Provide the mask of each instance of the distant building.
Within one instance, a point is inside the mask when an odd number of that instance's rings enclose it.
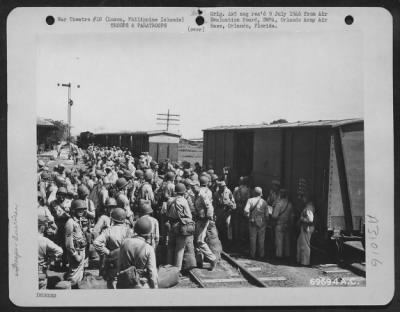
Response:
[[[53,143],[55,142],[51,142],[50,137],[53,131],[55,131],[57,128],[52,122],[46,119],[39,117],[37,117],[37,148],[38,152],[42,152],[52,148]]]
[[[118,146],[122,148],[127,148],[132,152],[133,156],[138,157],[143,152],[148,152],[153,158],[157,162],[165,160],[167,158],[173,161],[178,161],[178,148],[181,135],[177,133],[162,130],[160,131],[156,131],[125,132],[105,133],[99,133],[95,134],[88,132],[82,132],[79,139],[79,143],[81,147],[86,148],[88,144],[94,143],[95,144],[105,146]]]

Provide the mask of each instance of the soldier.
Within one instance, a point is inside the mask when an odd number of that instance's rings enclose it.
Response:
[[[187,200],[183,196],[186,191],[185,185],[180,183],[175,186],[175,191],[176,197],[169,199],[167,205],[167,215],[170,226],[170,230],[168,234],[168,264],[171,264],[177,267],[181,271],[184,252],[185,247],[190,239],[193,239],[193,233],[182,233],[184,226],[193,222],[192,219],[192,215]]]
[[[313,204],[311,200],[311,195],[306,192],[300,197],[305,206],[300,215],[299,223],[300,225],[300,233],[297,242],[297,262],[302,265],[306,266],[310,266],[311,246],[311,237],[314,230],[314,217],[315,209]]]
[[[86,238],[81,220],[87,210],[87,206],[84,200],[77,199],[72,202],[71,207],[71,214],[73,216],[69,218],[65,225],[65,243],[68,259],[69,266],[68,271],[66,276],[67,280],[71,281],[71,285],[76,285],[82,280],[84,276],[85,264],[85,252],[87,245]]]
[[[216,209],[215,213],[216,217],[216,223],[219,233],[221,234],[225,241],[232,241],[232,237],[231,216],[231,211],[236,209],[236,204],[232,193],[226,185],[225,181],[221,181],[219,184],[218,191],[215,193]]]
[[[250,248],[250,257],[255,259],[257,248],[260,259],[264,257],[264,245],[266,225],[269,215],[266,201],[262,197],[262,189],[259,187],[255,187],[254,192],[255,197],[249,199],[244,209],[245,215],[249,217],[249,226]],[[255,247],[258,246],[258,248]]]
[[[118,207],[125,209],[127,213],[127,217],[133,227],[133,213],[130,207],[130,203],[127,196],[127,189],[128,183],[125,178],[119,178],[116,183],[117,194],[116,192],[115,197]]]
[[[120,247],[125,239],[131,236],[132,232],[126,222],[126,211],[121,208],[114,208],[111,213],[112,226],[103,231],[94,241],[93,245],[101,258],[100,262],[101,266],[100,269],[100,274],[107,282],[107,289],[116,289],[117,278],[117,274],[119,271],[119,267],[118,263],[119,257]]]
[[[100,235],[103,231],[111,226],[111,221],[110,217],[111,211],[115,208],[117,208],[117,203],[115,199],[113,198],[107,198],[105,205],[105,209],[104,214],[101,215],[96,224],[94,227],[93,232],[94,238],[95,238]]]
[[[194,188],[195,198],[195,219],[196,223],[195,238],[196,249],[199,259],[198,263],[201,268],[203,258],[207,260],[212,264],[211,268],[212,270],[215,268],[217,260],[216,256],[214,255],[205,241],[208,226],[210,221],[212,221],[214,216],[214,209],[212,205],[212,195],[210,191],[207,186],[209,181],[206,176],[201,176],[199,180],[200,186],[196,185]]]
[[[242,176],[239,181],[239,185],[234,190],[233,194],[237,208],[237,209],[232,211],[232,217],[233,239],[236,240],[248,241],[245,236],[248,236],[248,221],[244,214],[244,208],[247,202],[250,197],[250,190],[247,184],[247,177]]]
[[[157,220],[151,216],[153,210],[151,206],[151,202],[148,200],[140,200],[139,204],[138,215],[139,219],[142,218],[149,218],[152,224],[152,228],[150,234],[149,242],[154,248],[156,250],[158,246],[159,242],[160,235],[159,234],[159,224]]]
[[[70,211],[65,205],[65,200],[67,191],[64,187],[60,187],[57,191],[56,199],[50,203],[49,209],[53,216],[57,227],[57,232],[55,236],[55,243],[62,247],[64,250],[65,244],[65,225],[67,221],[70,217]],[[67,261],[65,253],[63,256],[63,264],[66,265]]]
[[[293,223],[293,213],[292,204],[289,202],[288,197],[287,190],[282,188],[280,191],[279,198],[277,202],[273,211],[272,217],[275,221],[275,240],[276,256],[277,258],[286,257],[290,257],[290,241],[291,227]]]
[[[160,188],[159,193],[159,197],[158,210],[159,208],[158,216],[160,224],[160,234],[163,241],[164,242],[166,241],[167,237],[166,229],[164,225],[167,220],[165,214],[166,216],[167,207],[167,203],[169,199],[175,196],[175,186],[173,181],[174,181],[175,176],[173,172],[172,171],[168,171],[165,175],[164,177],[164,181]]]
[[[138,194],[138,198],[135,200],[149,200],[153,205],[155,202],[155,198],[152,187],[151,183],[153,178],[153,173],[151,169],[147,169],[144,174],[144,183],[140,186]]]
[[[149,234],[151,234],[152,224],[149,218],[141,218],[135,223],[134,232],[137,234],[131,238],[127,238],[122,244],[120,248],[120,269],[121,271],[118,276],[117,289],[131,288],[158,288],[158,277],[155,252],[153,247],[149,244]],[[139,276],[139,280],[132,280],[128,278],[133,274],[125,274],[131,270],[135,270]]]
[[[55,259],[55,260],[63,254],[62,248],[44,236],[45,231],[46,232],[48,224],[48,219],[44,216],[39,216],[38,221],[38,231],[39,235],[38,240],[38,257],[39,289],[47,289],[47,269],[49,265],[51,259]]]

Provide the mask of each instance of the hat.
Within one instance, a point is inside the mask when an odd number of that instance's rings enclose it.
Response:
[[[127,179],[132,179],[133,177],[132,173],[128,170],[124,169],[123,168],[122,173],[123,177]]]
[[[144,216],[143,216],[136,221],[134,228],[135,233],[136,233],[139,235],[145,235],[150,233],[152,228],[152,224],[149,218]]]
[[[98,178],[104,177],[102,176],[105,176],[105,173],[101,170],[97,170],[96,169],[95,174]]]
[[[62,187],[58,188],[58,189],[56,193],[57,194],[62,194],[66,195],[67,193],[67,189],[65,187]]]
[[[116,182],[116,186],[118,190],[120,190],[127,186],[129,182],[125,180],[127,179],[123,178],[119,178]]]
[[[38,160],[38,166],[41,168],[45,166],[45,164],[43,160]]]
[[[152,209],[150,200],[147,200],[141,199],[139,203],[139,206],[138,213],[143,215],[145,214],[149,214],[153,212],[153,209]]]
[[[114,208],[111,213],[111,218],[114,222],[119,223],[124,223],[126,219],[127,215],[125,209],[117,207],[118,208]]]

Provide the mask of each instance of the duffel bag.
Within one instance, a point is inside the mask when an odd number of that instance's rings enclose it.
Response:
[[[161,288],[169,288],[174,286],[178,284],[179,280],[179,269],[176,267],[171,265],[168,265],[164,266],[160,266],[158,270],[158,287]]]

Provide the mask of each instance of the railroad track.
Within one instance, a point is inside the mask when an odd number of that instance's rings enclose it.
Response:
[[[240,258],[242,259],[236,259],[227,253],[222,251],[220,261],[216,266],[215,270],[211,271],[207,270],[207,267],[200,269],[196,268],[189,271],[189,278],[200,288],[219,288],[250,287],[270,287],[269,282],[279,282],[287,280],[282,276],[274,276],[264,270],[258,262],[250,259]]]
[[[306,268],[278,263],[272,263],[268,261],[259,261],[248,258],[240,254],[222,252],[220,261],[214,271],[209,271],[206,265],[202,269],[196,268],[189,271],[185,283],[191,287],[204,288],[228,288],[251,287],[289,287],[312,286],[316,287],[327,286],[364,286],[366,282],[365,276],[358,274],[352,270],[344,268],[336,264],[322,264]]]

